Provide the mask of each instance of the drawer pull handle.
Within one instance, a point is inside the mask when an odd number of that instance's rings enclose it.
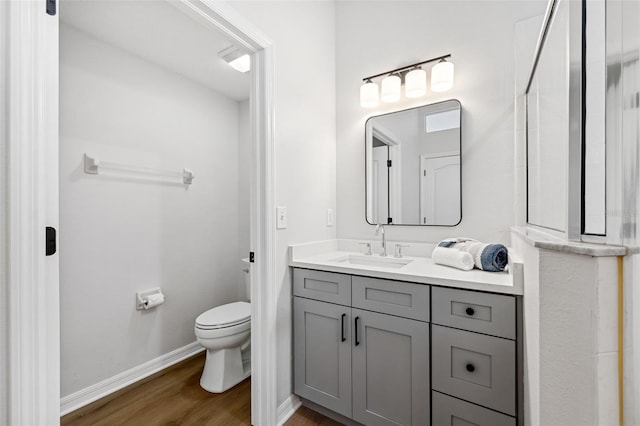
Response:
[[[465,311],[468,316],[473,316],[475,314],[475,310],[471,307],[467,307]]]
[[[344,329],[345,325],[346,312],[341,315],[341,342],[345,342],[346,340]]]
[[[358,329],[359,317],[356,317],[355,320],[355,346],[358,346],[360,343],[358,336]]]
[[[475,371],[475,366],[473,364],[468,363],[465,367],[467,371],[471,373]]]

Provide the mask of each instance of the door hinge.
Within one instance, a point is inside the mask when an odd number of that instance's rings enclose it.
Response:
[[[56,229],[52,227],[46,227],[46,232],[45,239],[46,237],[45,252],[46,256],[50,256],[56,253],[57,249],[56,236]]]
[[[393,218],[389,217],[387,219],[387,224],[391,224],[392,223],[392,219]]]
[[[387,160],[387,167],[392,167],[392,160]]]
[[[56,0],[45,0],[46,2],[46,13],[52,16],[55,16],[57,11],[57,7]]]
[[[254,252],[250,252],[249,255],[249,261],[250,263],[254,263],[255,261],[255,254]]]

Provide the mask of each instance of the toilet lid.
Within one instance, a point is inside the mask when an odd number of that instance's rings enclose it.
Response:
[[[196,327],[204,329],[211,329],[228,327],[246,322],[250,320],[251,311],[250,307],[251,307],[250,303],[244,302],[234,302],[213,308],[203,313],[196,318]]]

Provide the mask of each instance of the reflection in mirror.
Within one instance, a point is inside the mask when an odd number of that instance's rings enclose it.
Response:
[[[366,194],[366,219],[369,224],[386,223],[400,225],[426,225],[455,226],[461,221],[461,190],[460,171],[461,135],[460,102],[455,99],[373,117],[367,120],[365,128]]]

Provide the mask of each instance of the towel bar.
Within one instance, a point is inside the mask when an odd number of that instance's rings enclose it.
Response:
[[[128,165],[110,162],[100,161],[85,154],[84,155],[84,172],[88,174],[100,174],[100,170],[105,170],[120,171],[128,173],[134,173],[152,176],[165,177],[173,177],[182,179],[183,184],[190,185],[195,177],[192,171],[185,169],[180,172],[167,171],[150,168]]]

